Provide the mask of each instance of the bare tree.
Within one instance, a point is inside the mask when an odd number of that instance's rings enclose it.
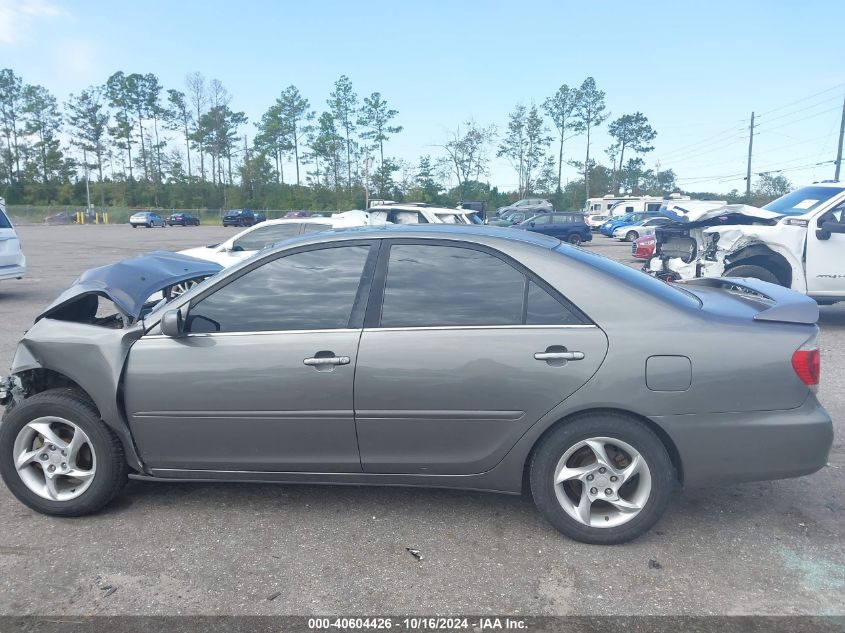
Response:
[[[203,114],[208,101],[206,91],[206,85],[204,76],[198,72],[194,72],[186,75],[185,82],[189,101],[195,114],[194,125],[195,125],[194,132],[196,136],[197,149],[200,157],[200,165],[201,179],[205,181],[204,152],[204,143],[202,137],[199,133],[199,121]]]

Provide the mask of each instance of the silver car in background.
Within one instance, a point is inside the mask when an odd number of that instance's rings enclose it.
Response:
[[[242,481],[429,486],[521,493],[525,482],[539,510],[562,534],[587,543],[621,543],[644,533],[662,516],[675,485],[704,486],[805,475],[824,467],[832,442],[832,423],[815,396],[820,364],[816,302],[790,290],[756,280],[710,279],[671,285],[597,255],[530,232],[486,227],[427,226],[350,229],[305,235],[271,247],[227,269],[182,255],[154,254],[123,277],[107,266],[87,274],[41,315],[20,342],[0,399],[8,407],[0,428],[0,472],[10,491],[26,505],[48,515],[71,516],[96,511],[116,496],[128,477],[148,481]],[[144,300],[169,284],[211,274],[178,298],[149,305]],[[105,317],[101,303],[115,302],[120,315]]]

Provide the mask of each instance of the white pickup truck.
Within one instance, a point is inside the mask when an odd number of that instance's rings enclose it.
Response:
[[[742,205],[730,205],[656,229],[657,248],[654,256],[647,265],[647,270],[660,277],[677,280],[699,277],[750,277],[782,285],[808,295],[824,305],[845,300],[845,182],[822,182],[800,188],[758,209]]]

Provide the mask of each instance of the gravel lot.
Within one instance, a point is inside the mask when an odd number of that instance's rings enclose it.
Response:
[[[835,420],[837,436],[828,468],[800,479],[677,492],[663,520],[648,535],[626,546],[600,547],[577,544],[559,535],[539,515],[528,497],[450,491],[391,488],[149,483],[131,482],[117,502],[96,516],[77,519],[48,518],[28,510],[0,484],[0,598],[0,614],[422,614],[426,613],[575,614],[845,614],[845,425],[845,307],[821,307],[823,374],[820,398]],[[18,227],[30,265],[27,279],[0,283],[0,369],[9,367],[16,343],[37,313],[85,269],[149,250],[183,248],[219,241],[236,230],[213,227],[132,230],[128,226]],[[629,247],[600,236],[588,247],[630,264]],[[425,558],[418,562],[405,548],[417,548]]]

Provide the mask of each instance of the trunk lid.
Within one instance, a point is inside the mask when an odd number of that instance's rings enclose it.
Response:
[[[727,316],[747,316],[755,321],[789,323],[814,325],[819,317],[819,309],[816,301],[802,294],[778,285],[751,278],[726,278],[701,278],[680,282],[681,286],[695,295],[702,301],[704,310]]]

